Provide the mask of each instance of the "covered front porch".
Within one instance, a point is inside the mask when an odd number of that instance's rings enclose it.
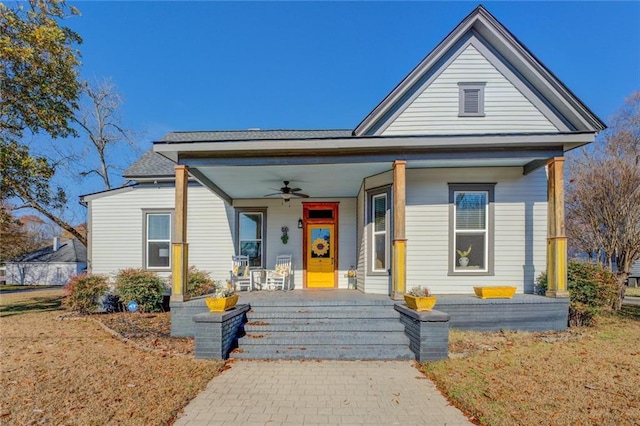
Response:
[[[455,138],[386,138],[383,146],[376,138],[357,139],[358,148],[352,137],[285,140],[181,143],[172,140],[156,144],[154,149],[176,162],[172,265],[172,301],[188,301],[185,289],[189,258],[187,231],[189,182],[195,180],[227,205],[231,238],[235,254],[249,255],[251,269],[272,269],[278,254],[292,255],[294,271],[293,289],[327,288],[344,290],[350,287],[349,272],[355,273],[358,289],[366,293],[386,294],[397,301],[412,285],[427,285],[436,293],[470,293],[473,285],[515,285],[520,293],[532,292],[534,276],[542,271],[540,257],[545,245],[549,270],[549,296],[567,297],[564,269],[566,264],[562,189],[563,169],[562,145],[575,137],[530,135],[510,138],[459,137]],[[452,194],[481,194],[476,199],[486,203],[480,233],[454,231],[452,223]],[[477,265],[458,266],[458,259],[472,244]],[[392,154],[394,141],[410,145],[403,154]],[[540,237],[539,223],[545,217],[547,244]],[[463,150],[451,147],[475,141]],[[249,223],[249,237],[245,236],[244,222]],[[540,198],[541,186],[546,189],[546,196]],[[213,246],[209,256],[217,256]]]

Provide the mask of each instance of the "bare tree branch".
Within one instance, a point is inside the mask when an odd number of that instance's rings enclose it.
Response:
[[[124,144],[133,147],[135,143],[133,132],[125,128],[122,124],[122,119],[119,114],[119,109],[122,104],[122,99],[116,90],[115,86],[110,80],[104,80],[99,82],[85,83],[83,90],[88,100],[88,104],[81,108],[74,120],[79,125],[81,132],[85,134],[99,162],[91,170],[83,170],[80,174],[84,176],[96,173],[103,181],[105,189],[112,189],[111,172],[116,169],[109,157],[111,152],[116,145]]]
[[[640,92],[634,92],[626,101],[625,106],[611,119],[612,127],[600,137],[593,147],[582,149],[576,157],[572,157],[568,163],[569,180],[566,203],[567,211],[567,234],[569,238],[570,250],[574,253],[586,253],[604,266],[616,272],[620,289],[615,308],[619,310],[625,290],[625,284],[634,263],[640,260]]]

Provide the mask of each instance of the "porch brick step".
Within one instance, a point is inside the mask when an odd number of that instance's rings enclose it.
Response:
[[[315,346],[330,345],[334,346],[387,345],[396,345],[409,344],[407,337],[401,332],[342,332],[320,331],[307,333],[294,331],[288,332],[277,331],[275,332],[251,332],[242,337],[241,342],[241,347],[247,347],[269,345],[277,345],[281,346],[294,345]]]
[[[407,345],[398,345],[380,346],[376,345],[342,346],[293,346],[271,345],[258,348],[246,348],[242,346],[231,353],[230,357],[236,359],[282,359],[345,360],[415,360],[415,355],[410,350]]]
[[[409,346],[409,339],[404,332],[404,327],[400,320],[400,314],[389,304],[364,304],[343,302],[339,304],[318,303],[286,306],[276,299],[272,305],[252,305],[252,309],[247,313],[247,321],[244,325],[244,335],[238,339],[238,348],[229,355],[233,358],[254,359],[347,359],[351,360],[366,359],[384,360],[399,359],[416,359]]]
[[[324,306],[320,307],[271,307],[255,308],[249,313],[250,320],[262,319],[266,318],[273,319],[284,318],[297,319],[302,318],[325,319],[391,319],[399,321],[399,315],[392,308],[384,307],[383,308],[377,307],[333,307]]]
[[[346,331],[369,332],[404,332],[404,326],[397,319],[389,320],[384,319],[364,322],[356,321],[344,321],[344,319],[321,319],[313,320],[308,318],[304,319],[271,319],[268,321],[261,321],[253,319],[244,326],[246,333],[254,333],[280,331],[291,332],[312,332],[316,331],[339,332]]]

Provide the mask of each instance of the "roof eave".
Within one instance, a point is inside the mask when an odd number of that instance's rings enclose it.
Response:
[[[268,141],[261,140],[237,142],[175,143],[160,145],[154,145],[154,150],[163,155],[172,155],[178,158],[190,158],[220,155],[253,155],[266,152],[275,153],[281,152],[286,154],[325,151],[336,153],[379,150],[383,151],[402,147],[421,148],[428,148],[444,146],[462,148],[472,145],[489,143],[507,146],[550,144],[589,143],[595,138],[595,132],[587,131],[583,132],[553,133],[521,133],[487,134],[431,135],[379,136],[367,136],[325,140],[321,148],[316,143],[301,144],[302,140],[290,140]]]

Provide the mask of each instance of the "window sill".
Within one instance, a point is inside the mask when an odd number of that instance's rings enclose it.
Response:
[[[458,117],[485,117],[485,114],[475,114],[469,113],[463,114],[465,113],[460,113],[459,112]]]
[[[467,267],[464,271],[459,268],[457,270],[448,272],[448,276],[492,276],[494,275],[493,271],[483,271],[476,268],[471,267]]]
[[[391,275],[390,274],[389,271],[368,271],[366,275],[367,276],[383,276],[387,277]]]

